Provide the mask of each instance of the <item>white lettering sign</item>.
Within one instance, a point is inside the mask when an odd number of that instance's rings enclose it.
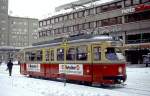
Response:
[[[70,74],[83,75],[83,65],[81,64],[59,64],[59,73],[62,74],[60,73]]]
[[[129,7],[131,8],[123,9],[122,12],[124,14],[131,13],[135,12],[135,8]]]
[[[27,64],[27,71],[31,71],[40,72],[40,64]]]

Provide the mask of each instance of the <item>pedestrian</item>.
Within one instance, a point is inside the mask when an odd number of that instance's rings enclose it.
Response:
[[[7,67],[9,71],[9,76],[11,76],[12,72],[13,63],[12,63],[10,59],[8,63],[7,62]]]
[[[143,61],[144,65],[145,63],[147,68],[148,66],[149,60],[148,56],[144,56]]]

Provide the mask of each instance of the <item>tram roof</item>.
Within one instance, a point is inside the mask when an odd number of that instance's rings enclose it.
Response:
[[[33,42],[32,46],[44,45],[47,44],[45,45],[50,44],[62,43],[64,39],[68,41],[66,42],[79,42],[83,41],[81,42],[86,41],[98,41],[96,40],[103,41],[107,41],[105,40],[110,41],[114,40],[113,39],[111,36],[105,35],[97,35],[83,34],[79,34],[81,35],[76,35],[70,36],[66,38],[61,37],[63,38],[57,38],[53,40],[45,41],[34,43]]]

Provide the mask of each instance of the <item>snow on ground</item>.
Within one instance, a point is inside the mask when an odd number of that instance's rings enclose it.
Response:
[[[19,66],[17,65],[16,64],[13,68],[13,74],[10,78],[10,76],[8,76],[8,71],[5,71],[6,67],[6,65],[1,65],[0,68],[0,96],[149,96],[150,88],[150,68],[127,68],[127,72],[128,78],[126,84],[128,84],[124,87],[117,87],[103,88],[91,87],[82,85],[72,84],[67,83],[67,84],[65,87],[63,82],[61,82],[46,80],[33,78],[29,78],[25,76],[19,74]],[[136,92],[136,89],[140,91]],[[133,88],[136,87],[138,88]]]

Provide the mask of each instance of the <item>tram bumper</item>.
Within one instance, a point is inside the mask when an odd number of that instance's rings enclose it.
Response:
[[[105,76],[104,75],[103,80],[109,80],[113,81],[114,84],[120,84],[126,81],[127,76],[125,75],[118,75],[116,76]]]

